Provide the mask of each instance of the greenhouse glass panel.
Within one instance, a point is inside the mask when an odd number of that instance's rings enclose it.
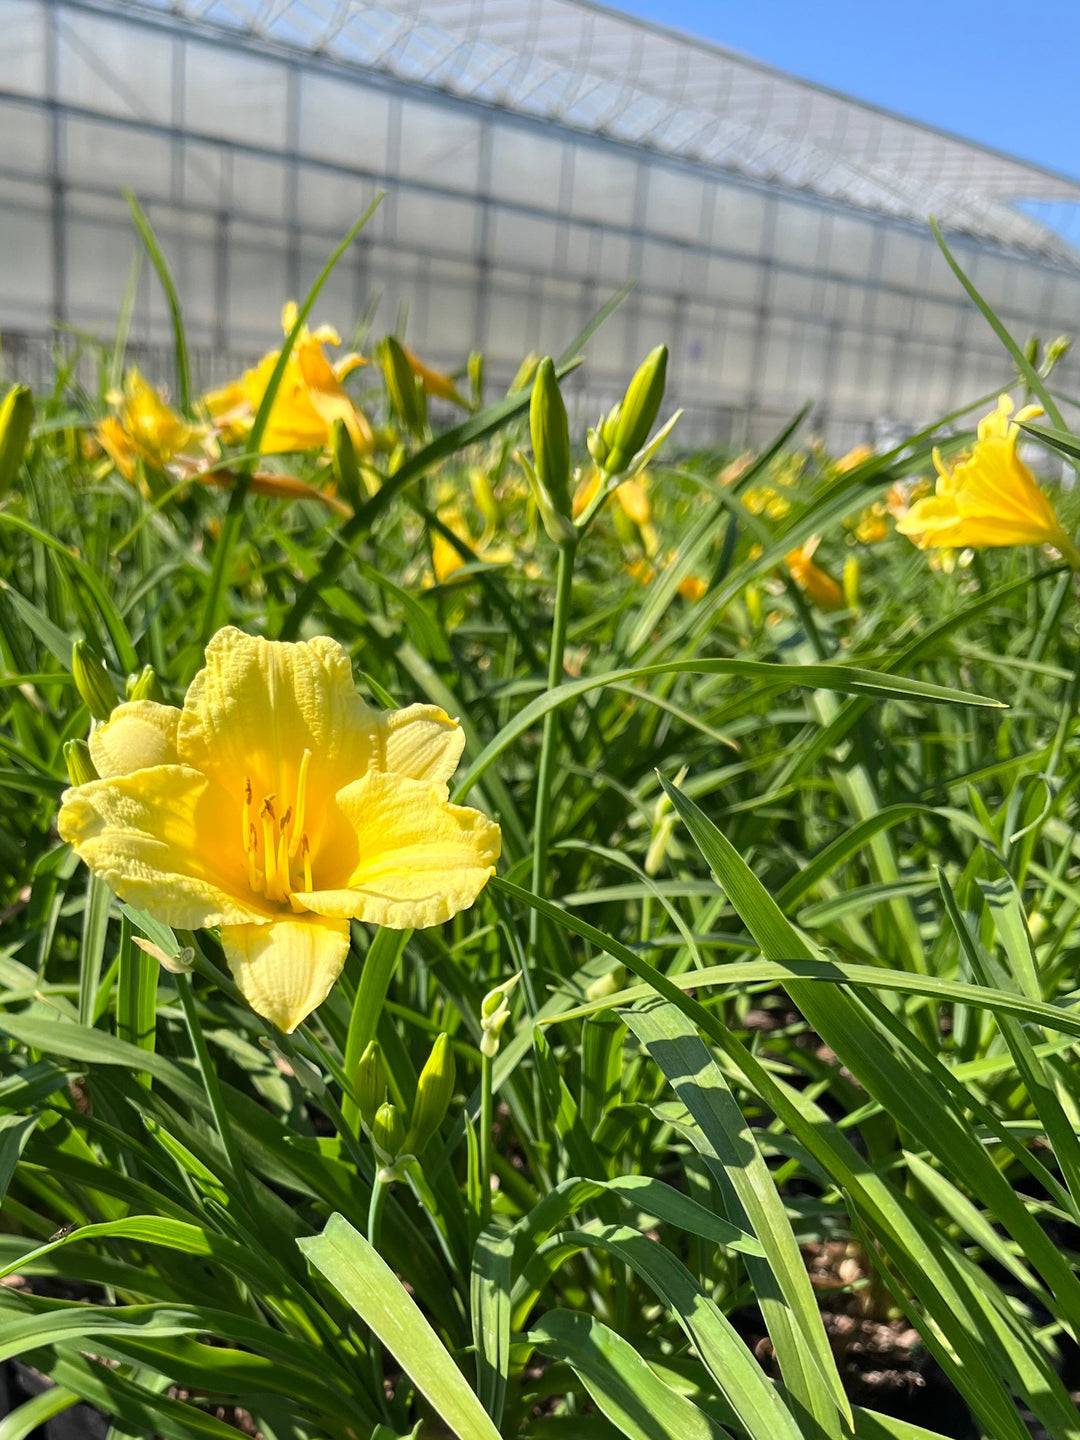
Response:
[[[47,168],[49,161],[49,136],[47,119],[45,113],[18,102],[0,102],[0,133],[3,137],[5,148],[5,168],[30,176],[38,176]]]
[[[59,96],[67,103],[91,110],[127,116],[140,121],[167,124],[173,119],[173,40],[167,36],[97,15],[62,8],[57,11],[58,54],[57,61]]]
[[[0,180],[0,252],[4,257],[4,265],[0,267],[0,332],[14,326],[31,324],[36,310],[51,306],[53,298],[51,207],[47,187],[20,181]]]
[[[300,81],[298,107],[298,145],[301,154],[307,157],[336,162],[341,165],[379,174],[387,168],[390,125],[390,101],[388,96],[378,91],[321,74],[305,73]]]
[[[0,0],[0,23],[5,42],[0,48],[0,90],[28,95],[44,94],[46,80],[45,9],[35,0]]]
[[[614,226],[629,226],[633,220],[636,189],[638,181],[638,163],[598,146],[578,144],[573,149],[572,212],[578,217],[600,221]]]
[[[706,192],[702,178],[655,164],[649,167],[648,203],[650,215],[660,233],[679,239],[696,240],[701,237],[703,209]]]
[[[232,48],[188,42],[185,55],[185,123],[193,132],[264,148],[284,148],[287,142],[286,117],[288,112],[287,73],[284,65],[241,53]]]
[[[534,129],[526,129],[517,125],[495,124],[491,133],[491,167],[490,190],[494,198],[554,211],[559,208],[566,144],[540,136]]]
[[[478,189],[481,128],[479,120],[454,110],[409,100],[401,103],[400,174],[406,178],[426,182],[437,186],[473,192]]]

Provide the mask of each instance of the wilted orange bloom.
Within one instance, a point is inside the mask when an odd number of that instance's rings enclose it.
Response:
[[[917,501],[897,524],[897,530],[911,539],[919,548],[952,549],[1046,544],[1055,547],[1073,568],[1080,568],[1080,554],[1061,525],[1051,503],[1028,468],[1016,453],[1020,421],[1042,414],[1040,406],[1025,406],[1012,422],[1013,403],[1008,395],[1000,396],[997,409],[979,422],[976,444],[950,471],[937,450],[933,456],[938,475],[935,495]]]
[[[366,362],[353,352],[332,363],[325,357],[323,345],[341,345],[337,331],[327,325],[312,331],[303,326],[289,356],[259,448],[265,454],[326,449],[330,444],[334,420],[342,419],[357,452],[367,454],[374,448],[374,437],[370,423],[345,392],[342,382],[350,372]],[[265,355],[258,365],[239,379],[203,397],[217,428],[230,441],[241,441],[249,432],[281,352],[276,350]],[[282,310],[282,327],[287,336],[296,322],[296,303],[288,302]]]
[[[159,471],[183,454],[186,448],[205,434],[205,430],[191,425],[172,409],[161,394],[145,380],[135,367],[126,374],[122,393],[108,397],[118,412],[104,418],[95,428],[95,437],[121,474],[130,481],[134,479],[138,459]],[[191,465],[197,463],[196,457],[182,457]]]
[[[800,548],[789,552],[785,559],[791,574],[799,586],[818,608],[827,612],[845,608],[845,599],[842,587],[836,580],[814,562],[813,557],[820,542],[820,536],[813,536]]]

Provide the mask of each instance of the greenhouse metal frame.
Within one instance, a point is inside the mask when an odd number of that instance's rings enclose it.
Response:
[[[577,0],[396,0],[376,6],[349,0],[195,0],[166,7],[139,0],[0,0],[5,43],[0,59],[0,314],[4,370],[47,371],[57,334],[112,338],[138,246],[122,190],[129,186],[146,208],[177,278],[200,384],[209,384],[275,343],[282,302],[305,292],[343,231],[384,191],[380,206],[322,295],[314,316],[348,333],[377,297],[376,329],[400,328],[429,362],[452,368],[481,348],[494,383],[506,383],[528,350],[560,352],[613,292],[632,279],[634,291],[592,339],[575,397],[589,411],[615,398],[639,354],[662,339],[672,347],[671,398],[687,407],[686,437],[754,441],[809,399],[820,431],[836,446],[928,420],[1009,380],[1001,348],[950,272],[926,225],[936,214],[967,271],[1019,337],[1068,331],[1080,313],[1080,253],[1018,204],[1075,207],[1080,183],[775,72],[719,49]],[[157,279],[144,264],[136,289],[129,339],[156,378],[168,378],[169,315]]]

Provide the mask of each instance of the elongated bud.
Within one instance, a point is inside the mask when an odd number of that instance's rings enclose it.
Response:
[[[1062,335],[1049,342],[1045,348],[1043,373],[1045,374],[1067,354],[1072,345],[1072,338],[1066,335]]]
[[[426,424],[426,400],[422,381],[416,375],[404,349],[394,335],[388,335],[377,345],[375,354],[383,374],[392,410],[408,431],[417,438],[423,434]]]
[[[370,1132],[380,1106],[384,1103],[386,1091],[386,1079],[381,1048],[374,1039],[367,1046],[359,1062],[356,1081],[357,1104],[363,1124]]]
[[[499,529],[503,519],[501,507],[496,497],[489,477],[486,470],[480,467],[473,467],[469,473],[470,485],[474,501],[484,518],[486,525],[492,530]]]
[[[419,1078],[411,1125],[404,1147],[407,1152],[419,1154],[442,1124],[453,1096],[456,1077],[456,1065],[448,1034],[439,1033]]]
[[[538,364],[533,384],[530,408],[530,429],[536,474],[558,513],[570,517],[570,447],[567,414],[552,359],[544,356]]]
[[[6,493],[15,482],[28,444],[34,415],[33,399],[29,388],[22,384],[13,386],[0,405],[0,496]]]
[[[340,416],[333,420],[331,436],[332,452],[332,471],[340,494],[355,512],[363,502],[364,494],[359,467],[354,447],[345,422]]]
[[[523,360],[508,390],[508,395],[524,391],[532,384],[540,359],[539,353],[530,352]]]
[[[484,996],[481,1006],[481,1021],[482,1035],[480,1049],[485,1058],[494,1058],[499,1049],[501,1033],[510,1015],[508,997],[520,978],[520,974],[515,974],[507,981],[491,990]]]
[[[604,439],[610,448],[604,466],[608,474],[617,474],[628,468],[633,457],[645,444],[656,420],[664,394],[668,353],[666,345],[659,345],[647,356],[633,377],[621,404],[608,418],[603,427]]]
[[[157,678],[154,668],[148,664],[135,674],[128,676],[126,684],[126,697],[128,701],[148,700],[160,703],[164,700],[164,696]]]
[[[119,701],[103,661],[93,657],[84,640],[77,640],[73,647],[71,669],[78,693],[96,720],[103,721],[108,719]]]
[[[374,1116],[371,1128],[372,1145],[377,1158],[382,1165],[392,1165],[404,1151],[406,1138],[404,1126],[396,1107],[388,1102],[381,1105]]]
[[[588,429],[586,444],[590,455],[599,467],[603,470],[609,451],[609,447],[603,435],[603,417],[595,428]]]
[[[858,557],[852,554],[845,558],[843,573],[843,591],[846,605],[849,610],[856,611],[859,607],[860,563]]]
[[[88,746],[85,741],[74,739],[64,743],[63,752],[66,767],[72,785],[77,786],[89,783],[100,778],[91,758]]]
[[[591,983],[586,990],[586,998],[590,1001],[597,1001],[617,993],[625,986],[625,967],[620,964]]]
[[[747,585],[744,595],[748,616],[752,626],[756,629],[760,629],[764,619],[764,608],[760,588],[752,583]]]
[[[1037,364],[1039,347],[1039,341],[1037,336],[1033,334],[1027,340],[1024,347],[1024,354],[1028,364],[1033,367]]]
[[[482,352],[474,351],[469,354],[467,362],[467,374],[469,379],[471,399],[473,408],[478,409],[482,404],[484,377],[484,357]]]

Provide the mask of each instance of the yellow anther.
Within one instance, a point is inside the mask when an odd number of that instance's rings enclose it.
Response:
[[[311,751],[305,748],[300,764],[297,782],[295,819],[289,851],[290,856],[295,856],[300,845],[300,837],[304,829],[306,806],[306,793],[311,755]]]

